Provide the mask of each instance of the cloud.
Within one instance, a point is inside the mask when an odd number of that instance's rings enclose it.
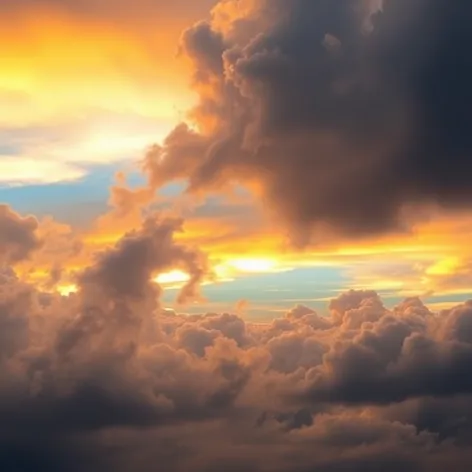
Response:
[[[33,216],[23,217],[17,214],[7,205],[4,204],[0,206],[0,264],[13,264],[25,259],[36,249],[41,245],[36,232],[38,225],[37,221]]]
[[[191,114],[199,126],[179,125],[160,146],[152,147],[144,165],[151,186],[132,190],[120,181],[112,191],[113,212],[98,224],[131,226],[116,242],[105,241],[93,257],[70,227],[19,215],[0,205],[0,404],[0,470],[114,471],[168,471],[289,472],[469,470],[472,465],[472,383],[469,376],[472,357],[472,301],[436,314],[418,298],[409,298],[390,309],[373,289],[347,291],[329,302],[327,317],[301,304],[267,324],[255,324],[230,312],[190,315],[164,310],[159,276],[175,269],[188,275],[176,297],[181,304],[200,299],[200,284],[212,276],[207,256],[178,237],[184,221],[147,210],[143,219],[137,208],[150,203],[154,189],[172,179],[189,178],[189,190],[198,192],[242,181],[288,224],[302,243],[316,225],[326,225],[347,236],[360,236],[398,227],[404,204],[433,200],[446,206],[469,202],[466,181],[468,141],[464,136],[467,95],[463,82],[469,77],[459,54],[453,77],[446,48],[468,40],[460,21],[467,21],[469,9],[440,2],[385,1],[379,14],[379,2],[306,0],[220,1],[210,22],[200,22],[183,34],[182,52],[194,62],[193,83],[202,100]],[[53,291],[67,262],[85,257],[72,275],[77,290],[65,297]],[[90,1],[70,3],[73,13],[102,17],[104,4]],[[47,283],[29,284],[32,269],[47,267]],[[448,103],[436,92],[452,80],[453,89]],[[116,9],[105,19],[120,23],[123,12]],[[458,118],[457,129],[448,125],[451,114]],[[425,138],[425,128],[438,132]],[[149,12],[161,3],[149,2]],[[433,53],[428,41],[436,37]],[[454,186],[442,178],[454,178]]]
[[[379,11],[379,2],[353,0],[341,3],[323,0],[259,1],[219,2],[211,21],[198,23],[184,33],[182,48],[194,63],[194,83],[201,100],[191,114],[201,131],[180,125],[162,146],[149,154],[147,168],[151,183],[158,184],[177,178],[189,178],[189,192],[223,187],[235,181],[254,187],[275,214],[291,226],[294,239],[302,244],[309,241],[312,230],[357,237],[406,228],[405,211],[410,205],[437,204],[447,208],[470,204],[469,179],[471,146],[468,113],[471,101],[469,82],[471,72],[467,52],[472,40],[468,26],[472,11],[467,5],[457,6],[443,0],[423,1],[386,0]]]
[[[82,178],[86,172],[82,169],[66,163],[56,162],[45,160],[38,160],[13,156],[0,156],[0,171],[2,176],[1,183],[10,186],[29,184],[46,184],[76,180]]]
[[[150,144],[164,136],[171,127],[164,119],[143,116],[135,112],[116,112],[84,107],[80,110],[82,116],[51,122],[43,121],[39,124],[16,124],[12,118],[8,124],[0,125],[0,135],[2,142],[0,149],[0,185],[23,185],[56,183],[77,180],[87,175],[93,166],[111,164],[119,165],[125,162],[137,162]]]
[[[183,288],[181,294],[182,300],[196,296],[195,289],[206,273],[205,260],[202,255],[189,249],[185,246],[177,244],[174,240],[174,232],[181,230],[182,221],[178,219],[166,219],[162,221],[151,216],[144,221],[141,230],[128,233],[118,242],[115,248],[100,254],[95,266],[86,269],[80,274],[78,279],[80,287],[98,289],[111,298],[138,298],[145,295],[145,291],[150,287],[152,274],[161,273],[174,267],[181,267],[189,273],[190,279]]]
[[[75,276],[79,291],[66,297],[44,292],[26,282],[11,269],[5,269],[0,276],[0,424],[0,454],[1,470],[118,470],[154,470],[156,464],[170,471],[210,470],[296,472],[349,470],[436,471],[472,464],[469,448],[472,435],[470,365],[472,353],[472,305],[468,301],[438,315],[416,298],[409,298],[392,309],[386,308],[378,294],[371,290],[346,292],[329,302],[330,316],[324,316],[301,304],[269,323],[255,325],[232,313],[187,315],[164,310],[159,302],[162,290],[154,281],[156,275],[177,267],[188,272],[190,277],[180,296],[182,302],[198,296],[198,287],[208,273],[205,256],[175,240],[175,233],[181,230],[182,220],[153,214],[146,217],[139,228],[124,235],[120,241],[98,253],[90,265]],[[50,234],[61,248],[74,251],[67,243],[67,228],[50,222],[38,230],[42,236]],[[18,231],[36,232],[36,222],[5,209],[5,218]],[[35,246],[26,238],[25,249],[10,258],[26,257]],[[54,259],[53,247],[45,245],[46,251]]]

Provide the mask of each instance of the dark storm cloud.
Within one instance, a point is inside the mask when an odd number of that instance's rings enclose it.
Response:
[[[291,224],[301,242],[306,241],[312,229],[326,226],[345,235],[364,235],[402,227],[402,210],[408,204],[437,203],[445,207],[468,205],[472,197],[470,189],[472,138],[470,126],[472,63],[470,51],[472,47],[472,7],[469,3],[444,0],[385,0],[381,12],[375,5],[381,3],[362,0],[333,1],[329,0],[258,0],[245,12],[230,21],[231,15],[216,15],[212,23],[200,23],[183,34],[183,48],[195,64],[195,77],[205,81],[207,86],[196,85],[202,99],[192,113],[202,125],[203,135],[180,127],[181,140],[172,139],[149,154],[147,167],[154,183],[176,178],[189,178],[191,191],[236,180],[262,183],[263,196],[277,214]],[[221,2],[220,8],[229,10],[231,2]]]

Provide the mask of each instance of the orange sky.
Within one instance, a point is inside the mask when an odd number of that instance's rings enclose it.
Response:
[[[130,111],[146,115],[175,120],[176,112],[186,110],[189,106],[191,96],[184,62],[176,60],[177,46],[182,29],[192,20],[176,12],[168,12],[177,16],[165,17],[165,10],[161,10],[159,16],[155,17],[152,26],[143,22],[147,17],[136,18],[134,26],[127,18],[126,29],[122,21],[126,18],[84,17],[66,9],[36,6],[32,1],[33,6],[4,14],[0,19],[2,40],[0,47],[2,74],[0,85],[4,95],[11,100],[14,113],[8,120],[9,124],[17,123],[22,125],[39,120],[70,117],[88,108],[103,108],[115,111]],[[26,110],[15,105],[22,100],[29,106]],[[31,104],[36,113],[31,113]],[[5,113],[4,120],[9,116]]]
[[[208,13],[208,7],[215,2],[200,0],[189,9],[187,2],[153,2],[142,0],[135,3],[110,1],[55,2],[41,1],[2,2],[0,20],[0,125],[9,129],[28,131],[41,128],[44,134],[60,134],[64,145],[52,147],[48,142],[25,145],[22,156],[24,165],[4,152],[0,166],[3,182],[18,174],[23,181],[50,181],[53,173],[59,179],[75,179],[85,174],[77,163],[83,161],[109,162],[115,160],[120,149],[136,153],[156,140],[162,139],[176,121],[184,115],[194,99],[189,86],[189,72],[185,61],[177,58],[179,38],[183,29]],[[93,130],[86,129],[84,122],[93,124]]]
[[[189,64],[177,56],[179,38],[183,29],[199,19],[206,17],[215,1],[199,0],[189,5],[185,1],[166,2],[138,0],[139,6],[126,2],[88,0],[81,2],[27,1],[6,3],[0,16],[0,125],[19,133],[22,144],[20,156],[13,156],[3,150],[0,157],[1,182],[52,182],[84,178],[90,171],[89,164],[121,162],[125,150],[132,162],[142,157],[146,146],[163,138],[191,106],[195,98],[190,86]],[[299,253],[286,246],[285,234],[276,222],[263,217],[258,208],[246,200],[246,213],[237,210],[236,202],[230,202],[226,213],[200,215],[194,211],[187,212],[186,232],[180,238],[209,252],[222,278],[248,272],[269,272],[305,266],[349,266],[353,287],[372,286],[406,295],[436,291],[446,294],[471,289],[472,285],[461,269],[472,256],[469,244],[472,228],[471,219],[440,218],[416,227],[411,235],[377,238],[359,243],[334,242]],[[110,244],[139,222],[136,215],[124,219],[107,217],[76,234],[86,244],[81,255],[69,256],[63,284],[70,285],[67,271],[83,266],[95,251]],[[38,255],[27,267],[37,264],[41,267],[50,256]],[[224,29],[224,10],[219,9],[220,27]],[[38,142],[37,134],[52,138]],[[391,269],[399,263],[404,263],[403,270]],[[451,278],[459,270],[461,277]],[[61,227],[67,233],[72,229]],[[379,271],[379,262],[385,266]]]

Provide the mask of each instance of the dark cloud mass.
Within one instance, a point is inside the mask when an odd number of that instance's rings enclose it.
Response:
[[[321,316],[308,307],[299,304],[282,317],[264,325],[254,325],[233,314],[182,315],[160,308],[158,286],[150,280],[155,273],[183,263],[196,274],[195,288],[206,270],[205,265],[194,265],[204,257],[174,241],[174,232],[179,230],[181,221],[151,217],[136,231],[124,236],[115,246],[98,255],[95,262],[78,277],[79,292],[68,297],[43,293],[18,279],[12,270],[4,270],[0,279],[0,469],[5,472],[52,471],[172,471],[295,472],[330,471],[420,471],[469,470],[472,465],[472,386],[471,379],[472,351],[472,303],[468,302],[439,314],[433,313],[418,299],[409,299],[388,310],[374,291],[349,291],[330,302],[330,316]]]
[[[469,2],[442,0],[387,0],[383,2],[363,0],[260,0],[235,2],[230,0],[219,4],[211,22],[200,23],[184,32],[182,48],[195,64],[194,84],[201,100],[191,114],[200,123],[201,134],[180,125],[162,146],[149,152],[146,166],[154,185],[178,178],[190,178],[190,192],[232,182],[257,183],[264,199],[276,213],[291,226],[295,240],[306,242],[313,230],[324,229],[353,237],[402,228],[405,207],[418,204],[438,204],[444,207],[470,205],[472,197],[470,188],[472,139],[470,113],[472,102],[472,29],[472,6]]]

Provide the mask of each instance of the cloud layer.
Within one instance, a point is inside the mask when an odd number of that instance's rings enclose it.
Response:
[[[183,34],[182,50],[194,63],[194,85],[200,96],[199,104],[192,113],[200,132],[181,125],[168,138],[167,143],[149,153],[147,166],[151,182],[157,185],[172,179],[190,178],[189,191],[197,191],[238,181],[254,188],[277,215],[291,225],[295,239],[302,243],[309,240],[312,230],[335,231],[341,235],[360,236],[404,228],[405,211],[412,205],[431,204],[460,207],[470,203],[470,156],[472,150],[469,113],[472,98],[470,86],[472,71],[469,55],[472,39],[469,26],[472,15],[472,8],[466,3],[457,4],[442,0],[387,0],[383,2],[356,0],[337,2],[326,0],[248,0],[240,2],[222,0],[215,9],[212,21],[198,23]]]
[[[0,276],[0,470],[11,471],[156,471],[268,471],[279,472],[395,470],[420,471],[467,470],[472,464],[470,453],[472,422],[470,368],[472,360],[472,304],[468,302],[441,313],[434,313],[418,299],[411,298],[388,310],[375,291],[349,291],[330,301],[329,316],[321,316],[307,306],[299,305],[268,324],[251,324],[233,313],[186,315],[164,310],[159,301],[162,289],[152,280],[156,275],[177,266],[191,275],[180,294],[180,302],[197,298],[199,285],[208,272],[205,256],[175,241],[174,233],[181,229],[181,221],[152,215],[144,220],[141,228],[125,235],[116,245],[96,255],[95,261],[77,275],[78,292],[67,297],[43,292],[19,279],[11,268],[5,268]],[[35,219],[21,218],[5,206],[4,216],[13,230],[5,231],[3,254],[14,254],[14,260],[27,257],[36,245]],[[8,243],[9,234],[23,234],[21,249],[11,253]]]

